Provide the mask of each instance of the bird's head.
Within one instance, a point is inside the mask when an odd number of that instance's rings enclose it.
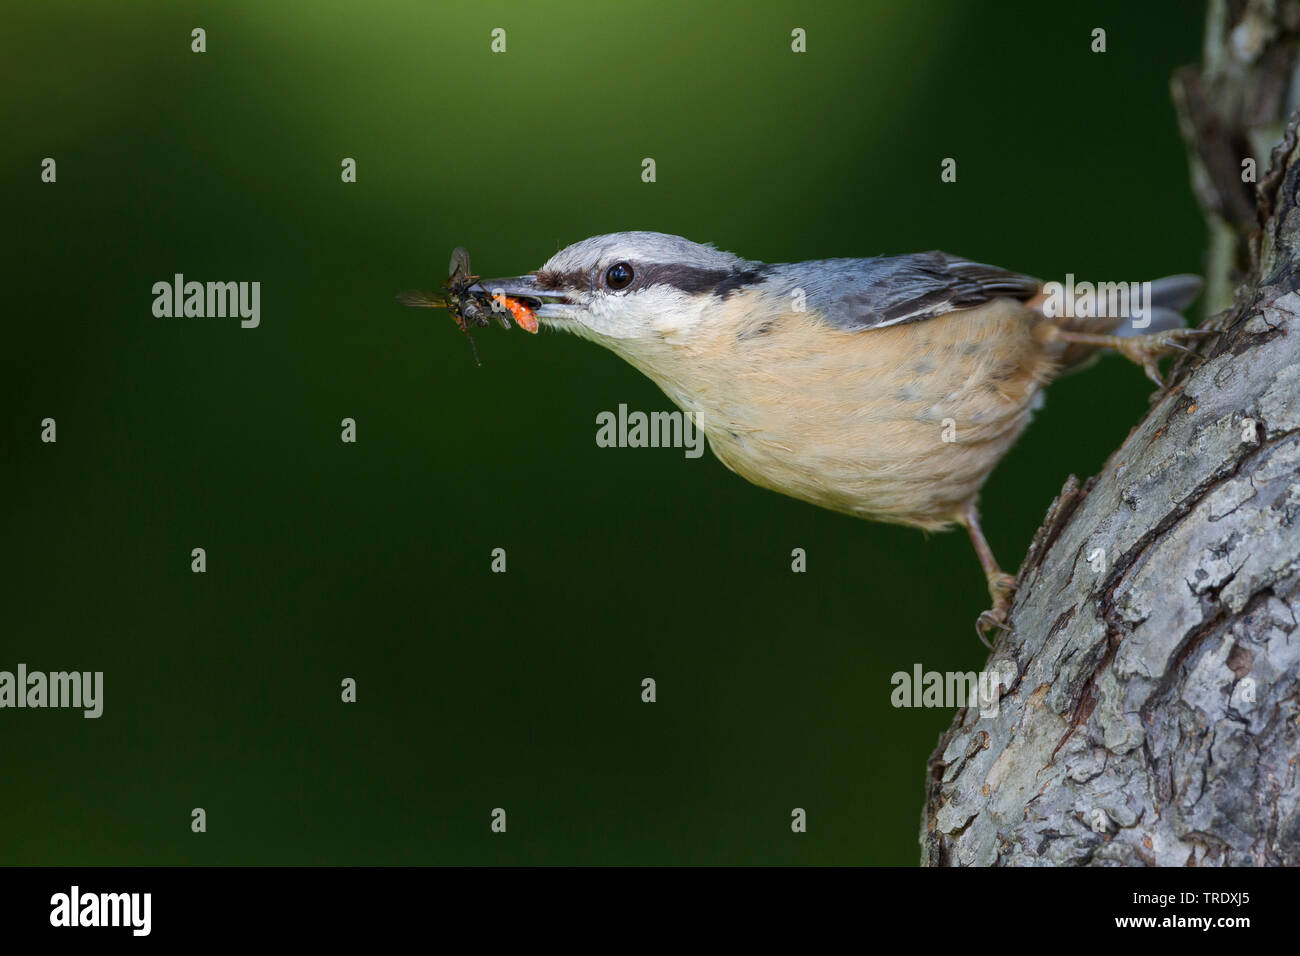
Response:
[[[763,264],[749,261],[713,247],[668,234],[634,231],[601,235],[573,244],[557,253],[536,272],[514,277],[483,281],[484,290],[516,298],[533,307],[542,323],[586,336],[620,352],[636,351],[639,343],[662,342],[686,335],[711,312],[710,308],[762,276]]]

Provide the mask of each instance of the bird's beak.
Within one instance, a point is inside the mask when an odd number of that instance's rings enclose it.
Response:
[[[567,297],[556,290],[539,287],[535,273],[521,276],[483,280],[469,289],[474,292],[484,292],[490,295],[500,294],[510,298],[518,299],[534,310],[539,318],[545,320],[562,320],[572,318],[577,310]]]

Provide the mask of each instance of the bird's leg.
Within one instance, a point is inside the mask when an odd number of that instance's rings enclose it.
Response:
[[[1158,366],[1158,359],[1172,351],[1179,351],[1195,354],[1185,343],[1192,342],[1200,337],[1216,334],[1213,330],[1191,328],[1183,329],[1174,329],[1147,335],[1123,336],[1073,331],[1056,327],[1051,336],[1054,340],[1068,343],[1094,346],[1113,349],[1142,367],[1150,379],[1159,387],[1165,387]]]
[[[993,629],[1012,630],[1007,621],[1015,590],[1015,577],[1001,570],[981,529],[975,504],[971,503],[962,510],[959,520],[964,524],[968,531],[978,558],[985,573],[993,607],[980,615],[976,623],[976,632],[981,642],[991,649],[992,645],[987,636]]]

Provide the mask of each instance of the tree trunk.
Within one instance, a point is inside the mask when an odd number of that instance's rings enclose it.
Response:
[[[1099,473],[1081,486],[1072,475],[1052,506],[1020,569],[1012,632],[1001,638],[986,668],[1010,679],[993,714],[973,706],[960,710],[930,759],[921,840],[926,865],[1300,865],[1300,387],[1300,115],[1285,122],[1300,88],[1300,4],[1292,0],[1211,0],[1204,67],[1179,72],[1173,91],[1191,156],[1194,186],[1210,221],[1207,297],[1222,335],[1203,348],[1203,363],[1180,362],[1168,389]],[[1253,157],[1262,172],[1264,150],[1277,143],[1260,183],[1242,182]]]

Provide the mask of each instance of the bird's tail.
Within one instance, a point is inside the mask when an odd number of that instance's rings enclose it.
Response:
[[[1121,336],[1145,335],[1186,327],[1187,323],[1183,312],[1199,294],[1203,284],[1201,277],[1189,273],[1165,277],[1143,284],[1148,290],[1142,298],[1146,299],[1145,305],[1130,309],[1129,314],[1118,317],[1111,327],[1111,333]]]

